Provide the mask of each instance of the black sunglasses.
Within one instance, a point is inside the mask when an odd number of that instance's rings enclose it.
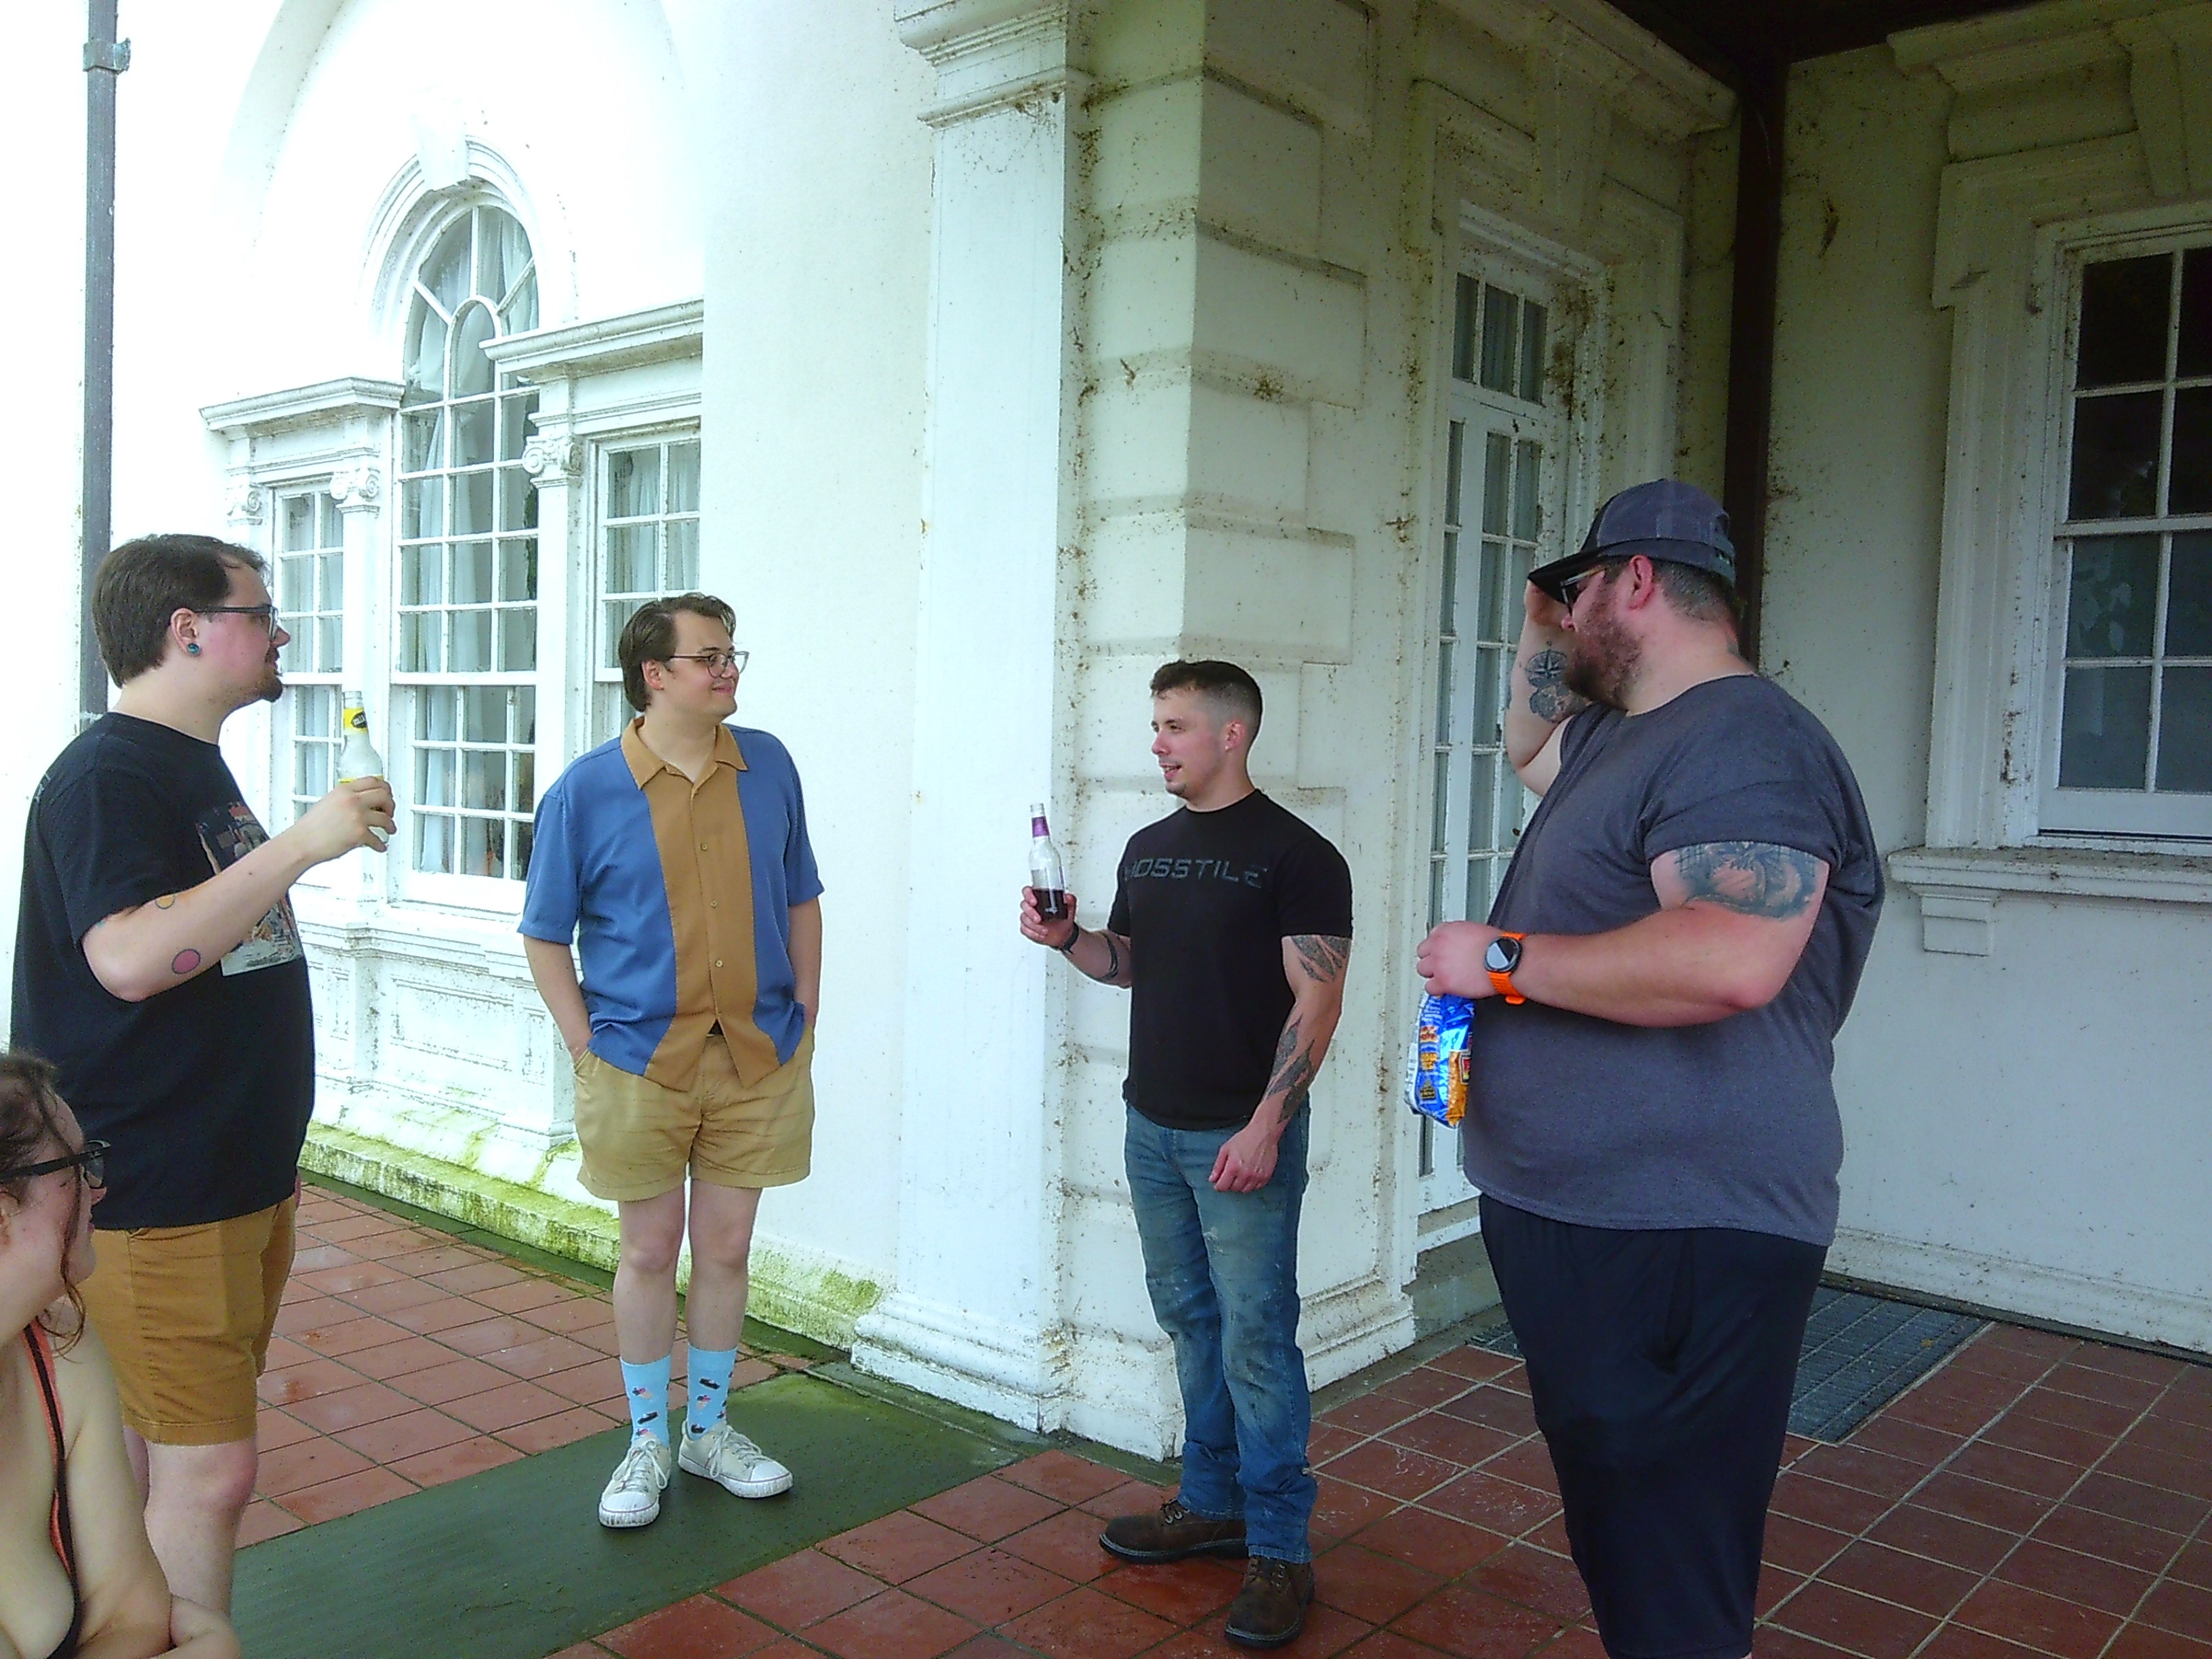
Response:
[[[54,1159],[0,1173],[0,1180],[27,1180],[43,1175],[69,1170],[77,1170],[85,1186],[94,1188],[104,1187],[105,1158],[111,1143],[98,1139],[88,1139],[82,1150],[68,1157]]]

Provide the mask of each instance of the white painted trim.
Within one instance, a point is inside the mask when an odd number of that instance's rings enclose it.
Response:
[[[2090,1275],[1948,1246],[1840,1228],[1829,1257],[1829,1267],[1854,1278],[2045,1321],[2202,1352],[2212,1352],[2212,1297],[2129,1284],[2112,1274]]]
[[[2186,905],[2212,905],[2212,857],[2116,848],[2100,849],[2037,845],[2003,849],[1915,848],[1893,852],[1885,862],[1888,875],[1918,896],[1923,919],[1923,950],[1940,953],[1985,956],[1993,954],[1995,912],[2002,895]]]
[[[1519,51],[1547,57],[1600,93],[1609,107],[1630,122],[1669,143],[1723,126],[1733,118],[1735,100],[1732,92],[1602,0],[1442,0],[1444,9]]]
[[[692,300],[588,322],[517,333],[493,342],[483,348],[484,355],[498,366],[534,384],[558,376],[579,377],[653,363],[700,358],[703,349],[704,300]]]
[[[386,415],[399,406],[404,387],[397,382],[351,375],[300,387],[224,401],[203,407],[199,413],[210,431],[230,436],[262,436],[296,428],[337,424],[351,419]]]

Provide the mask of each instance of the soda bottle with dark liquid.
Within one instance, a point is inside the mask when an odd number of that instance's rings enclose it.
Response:
[[[1036,803],[1031,809],[1030,884],[1035,891],[1040,915],[1047,921],[1066,919],[1070,914],[1066,895],[1063,862],[1049,835],[1043,803]]]

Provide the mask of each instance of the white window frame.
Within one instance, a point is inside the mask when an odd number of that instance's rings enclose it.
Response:
[[[403,599],[407,549],[404,464],[407,416],[420,405],[403,403],[394,420],[392,437],[394,487],[388,522],[386,579],[379,589],[382,614],[372,621],[384,638],[390,716],[384,749],[401,821],[390,853],[392,892],[399,901],[519,915],[526,890],[522,874],[494,876],[415,868],[416,838],[422,832],[416,726],[424,698],[447,689],[531,692],[532,736],[527,746],[501,741],[501,753],[527,752],[532,775],[532,808],[558,767],[549,772],[544,732],[548,684],[562,685],[568,672],[556,630],[548,628],[544,597],[550,580],[560,579],[561,568],[547,556],[541,504],[538,524],[531,532],[538,559],[538,593],[533,602],[533,664],[527,669],[412,671],[403,666]],[[419,228],[405,251],[399,303],[392,319],[404,372],[407,333],[422,267],[453,226],[489,207],[515,221],[530,244],[532,273],[538,271],[538,240],[516,205],[488,187],[457,198]],[[491,362],[494,404],[503,420],[510,375],[495,356]],[[498,460],[503,446],[494,443],[494,476],[511,466],[533,474],[526,459]],[[513,807],[511,799],[495,823],[531,816]],[[518,278],[494,302],[503,306],[520,289]],[[492,592],[486,603],[496,603],[499,559],[495,550]],[[489,344],[524,337],[524,334],[495,333]],[[495,526],[483,532],[495,550],[501,538]],[[441,520],[441,538],[451,543],[453,525]],[[489,610],[495,637],[501,611]],[[466,299],[477,300],[472,273]],[[467,813],[452,814],[457,830]],[[544,303],[542,282],[536,304]]]
[[[627,592],[621,597],[644,599],[690,591],[699,585],[696,544],[702,517],[700,510],[670,512],[666,503],[668,449],[688,442],[701,448],[701,483],[703,489],[704,447],[696,417],[686,421],[613,428],[599,434],[591,446],[592,510],[590,542],[586,552],[589,677],[580,739],[574,746],[579,754],[617,736],[633,712],[623,699],[623,672],[614,658],[619,629],[609,627],[607,586],[611,533],[614,529],[650,524],[662,526],[661,558],[666,557],[665,526],[684,522],[694,526],[693,582]],[[611,466],[619,452],[655,447],[660,454],[659,510],[652,514],[617,519],[609,511],[612,497]],[[600,705],[609,701],[619,714],[611,728],[602,721]]]
[[[1468,506],[1480,514],[1483,434],[1491,431],[1543,446],[1537,495],[1540,519],[1533,551],[1516,557],[1532,566],[1562,555],[1566,532],[1595,508],[1603,406],[1598,393],[1607,328],[1605,274],[1597,263],[1525,232],[1501,217],[1470,209],[1463,213],[1459,254],[1445,274],[1441,368],[1444,385],[1433,544],[1419,592],[1426,645],[1423,659],[1422,769],[1416,820],[1422,827],[1420,866],[1413,883],[1421,932],[1432,924],[1438,755],[1451,747],[1437,731],[1443,641],[1439,635],[1446,534],[1460,537],[1458,615],[1480,614],[1479,576],[1483,532],[1479,517],[1462,524]],[[1564,400],[1547,366],[1541,407],[1480,386],[1480,289],[1487,284],[1547,307],[1547,356],[1556,366],[1564,339],[1572,393]],[[1450,1139],[1425,1116],[1415,1125],[1414,1175],[1419,1249],[1431,1249],[1479,1231],[1475,1188],[1467,1182]],[[1454,759],[1445,808],[1444,920],[1464,915],[1469,864],[1466,769]],[[1508,580],[1498,623],[1503,644],[1498,687],[1501,718],[1495,742],[1475,746],[1497,754],[1500,792],[1520,787],[1504,757],[1502,713],[1511,690],[1511,668],[1522,617],[1518,593]],[[1458,282],[1462,277],[1476,283],[1475,377],[1463,381],[1453,375]],[[1510,854],[1510,845],[1500,845],[1490,875],[1492,896]],[[1454,686],[1455,714],[1472,712],[1473,686]],[[1523,790],[1511,841],[1525,825],[1535,799]],[[1465,432],[1457,480],[1449,462],[1455,426]],[[1455,481],[1462,498],[1449,498]]]
[[[2067,270],[2075,250],[2203,232],[2209,216],[2202,203],[2152,185],[2178,127],[2167,121],[2144,137],[2129,134],[1949,164],[1942,177],[1932,286],[1935,306],[1954,313],[1925,845],[1890,854],[1889,873],[1919,897],[1923,949],[1967,956],[1993,953],[1996,904],[2006,893],[2163,904],[2212,905],[2212,870],[2198,838],[2092,834],[2046,830],[2041,822],[2042,782],[2056,754],[2050,698],[2054,526],[2059,523],[2073,315]]]
[[[2072,392],[2074,362],[2078,349],[2083,271],[2087,264],[2146,254],[2171,254],[2182,248],[2212,248],[2212,215],[2196,225],[2147,236],[2124,234],[2068,241],[2061,246],[2067,321],[2057,370],[2060,404],[2051,427],[2050,486],[2054,520],[2045,604],[2047,630],[2037,840],[2046,842],[2081,840],[2150,842],[2195,851],[2212,850],[2212,794],[2152,793],[2061,787],[2059,769],[2070,589],[2071,543],[2079,538],[2212,530],[2212,513],[2109,520],[2067,521],[2073,442],[2073,417],[2079,403]],[[2154,633],[2162,634],[2165,620],[2166,559],[2161,556]],[[2154,639],[2154,657],[2162,657],[2163,639]],[[2178,326],[2179,316],[2169,316],[2169,330]],[[2152,739],[2155,754],[2156,705]]]

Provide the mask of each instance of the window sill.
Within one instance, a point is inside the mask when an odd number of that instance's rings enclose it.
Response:
[[[1996,902],[2004,895],[2172,904],[2212,905],[2212,857],[2107,849],[2033,846],[2011,848],[1907,848],[1891,853],[1885,863],[1890,878],[1916,893],[1921,902],[1923,951],[1984,957],[1992,953]]]

